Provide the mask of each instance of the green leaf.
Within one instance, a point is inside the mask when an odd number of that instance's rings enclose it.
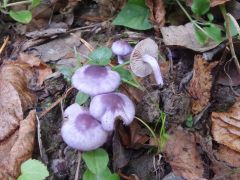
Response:
[[[214,18],[213,14],[209,13],[207,15],[209,21],[211,22],[215,19]]]
[[[110,170],[108,169],[110,168],[107,168],[99,174],[95,174],[91,172],[91,171],[87,169],[84,173],[83,178],[83,180],[120,180],[119,176],[116,174],[111,174]]]
[[[3,0],[3,6],[5,9],[7,5],[9,0]]]
[[[230,32],[232,36],[235,36],[239,34],[237,29],[236,26],[239,26],[237,21],[233,19],[228,17],[229,18]],[[226,22],[224,22],[224,25],[226,29]]]
[[[149,17],[150,13],[149,10],[145,4],[141,4],[133,3],[135,1],[130,1],[124,6],[118,15],[114,20],[112,23],[115,25],[118,25],[127,27],[138,30],[145,30],[150,29],[153,27],[149,22]]]
[[[39,5],[40,4],[40,0],[32,0],[32,5],[31,3],[32,7],[35,7]]]
[[[71,82],[71,78],[74,72],[74,69],[70,67],[64,66],[60,66],[56,68],[58,69],[58,70],[62,75],[63,73],[64,78],[69,82]]]
[[[128,3],[142,6],[145,6],[145,0],[128,0]]]
[[[191,8],[193,13],[194,13],[199,16],[203,15],[209,11],[210,7],[210,0],[193,0],[192,3]]]
[[[16,21],[20,22],[21,23],[27,24],[28,23],[32,20],[32,16],[31,12],[27,10],[15,11],[10,10],[9,14],[11,18],[12,18]]]
[[[83,156],[83,159],[85,162],[90,171],[95,174],[99,174],[106,169],[109,159],[108,155],[106,151],[100,148],[93,151],[85,152],[84,152],[82,156]]]
[[[221,29],[215,25],[211,23],[209,26],[203,27],[203,28],[208,36],[215,41],[215,42],[220,43],[223,41]]]
[[[91,64],[100,65],[106,65],[110,63],[110,59],[112,55],[112,53],[111,49],[110,49],[106,47],[99,47],[89,54],[89,58],[92,59],[87,63]]]
[[[193,125],[193,118],[191,114],[187,119],[185,123],[188,128],[191,128]]]
[[[37,160],[30,159],[26,161],[21,165],[21,176],[17,179],[20,180],[42,180],[49,176],[49,173],[46,166],[41,162]]]
[[[198,42],[202,45],[206,44],[208,40],[208,36],[200,29],[198,27],[194,26],[195,33],[195,37]]]
[[[80,105],[84,104],[88,99],[90,96],[84,93],[79,91],[77,94],[76,99],[75,97],[75,102],[79,104]]]

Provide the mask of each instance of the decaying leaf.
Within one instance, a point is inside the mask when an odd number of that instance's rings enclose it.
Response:
[[[19,175],[20,171],[20,167],[21,163],[30,158],[32,154],[34,143],[35,125],[36,119],[36,114],[34,110],[32,110],[26,118],[20,122],[20,125],[19,130],[15,131],[15,133],[9,138],[3,141],[1,141],[0,146],[0,150],[1,154],[0,159],[0,178],[2,173],[3,176],[13,177],[15,178]]]
[[[192,97],[192,110],[193,114],[197,114],[203,110],[207,105],[209,101],[211,93],[210,95],[210,93],[212,86],[212,77],[211,73],[212,69],[216,66],[218,62],[214,62],[210,63],[203,59],[202,56],[198,55],[194,57],[195,58],[193,70],[193,76],[190,82],[188,90]]]
[[[203,52],[211,49],[217,46],[216,42],[213,41],[209,39],[208,43],[206,45],[202,46],[198,43],[195,37],[195,35],[194,28],[192,23],[188,23],[183,26],[175,26],[163,27],[162,26],[161,31],[165,45],[176,45],[181,46],[197,51]]]
[[[226,112],[213,112],[211,115],[212,125],[212,129],[211,131],[215,140],[219,143],[224,145],[236,151],[240,152],[240,98],[238,98],[237,102]]]
[[[51,74],[52,74],[52,69],[39,58],[33,55],[26,54],[21,52],[18,58],[18,59],[20,62],[24,62],[26,63],[36,71],[38,75],[37,80],[37,85],[40,86],[44,83],[43,82],[46,78],[48,76]]]
[[[170,136],[170,137],[167,143],[166,143],[164,152],[166,155],[166,160],[171,166],[173,171],[175,175],[181,176],[188,180],[194,180],[203,178],[204,169],[203,167],[203,163],[201,159],[201,157],[197,150],[195,138],[193,134],[191,133],[186,132],[182,129],[179,127],[180,128],[169,130]]]
[[[25,111],[28,109],[32,108],[36,102],[36,98],[34,94],[28,89],[30,82],[31,81],[32,81],[34,75],[32,69],[28,64],[20,62],[7,62],[3,64],[0,70],[0,78],[3,81],[11,83],[11,84],[17,92],[20,98],[21,102],[21,108]]]
[[[165,22],[165,14],[166,14],[164,2],[163,0],[146,0],[145,2],[148,7],[149,7],[151,15],[150,14],[150,19],[152,23],[154,26],[155,31],[158,36],[160,33],[160,28],[164,26]]]

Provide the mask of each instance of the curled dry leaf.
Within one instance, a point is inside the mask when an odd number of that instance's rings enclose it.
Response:
[[[39,58],[33,55],[22,53],[21,52],[18,58],[18,59],[20,62],[24,62],[26,63],[36,71],[38,75],[37,78],[37,85],[40,86],[42,85],[47,76],[51,75],[52,73],[52,69]]]
[[[20,122],[20,126],[18,130],[14,132],[14,134],[0,143],[0,176],[7,177],[11,177],[15,178],[19,175],[20,171],[20,167],[23,162],[31,157],[34,145],[35,124],[36,120],[36,114],[34,110],[32,110],[26,118]]]
[[[166,160],[171,166],[174,173],[175,174],[189,180],[194,180],[203,178],[204,169],[200,154],[198,152],[196,147],[196,143],[194,135],[191,133],[186,132],[181,128],[182,129],[178,128],[177,129],[173,129],[168,133],[170,133],[170,137],[167,143],[166,144],[164,152],[166,155]]]
[[[240,152],[240,98],[238,98],[237,102],[226,112],[213,112],[211,115],[212,124],[212,128],[211,131],[214,138],[217,142],[226,146],[238,152]]]
[[[164,43],[167,45],[176,45],[185,47],[193,50],[203,52],[212,49],[217,46],[216,42],[213,41],[209,39],[209,41],[206,45],[202,46],[198,43],[195,37],[195,35],[194,28],[192,23],[187,23],[186,25],[182,26],[177,26],[161,27],[161,31],[163,38]]]
[[[203,59],[202,56],[198,55],[194,57],[195,58],[193,70],[193,76],[190,82],[188,90],[192,97],[192,110],[193,114],[197,114],[203,110],[207,105],[209,101],[211,93],[212,83],[212,77],[211,73],[212,69],[216,66],[218,62],[214,62],[210,63]]]
[[[165,9],[164,0],[146,0],[145,2],[148,7],[149,7],[150,11],[150,19],[152,23],[154,26],[155,31],[158,36],[160,33],[160,28],[164,26],[165,22],[165,16],[166,12]]]

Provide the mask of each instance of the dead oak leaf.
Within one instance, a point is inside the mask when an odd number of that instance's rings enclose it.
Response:
[[[150,11],[150,20],[154,26],[155,31],[157,35],[160,35],[160,28],[164,26],[165,22],[165,16],[166,12],[165,9],[164,0],[146,0],[145,2],[148,7],[149,7]]]
[[[26,63],[36,71],[38,75],[37,78],[37,85],[40,86],[42,85],[47,76],[51,75],[52,73],[52,69],[45,63],[39,58],[33,55],[24,53],[20,53],[18,59],[20,62],[24,62]]]
[[[240,152],[240,98],[238,98],[237,102],[226,112],[212,112],[211,117],[212,123],[212,127],[211,131],[214,138],[217,142],[226,146],[238,152]]]
[[[192,110],[193,114],[196,114],[202,111],[207,105],[209,101],[211,93],[210,95],[210,93],[212,86],[212,77],[211,73],[212,69],[216,66],[218,62],[214,62],[210,63],[203,59],[202,56],[198,55],[194,57],[195,58],[193,70],[193,76],[190,82],[188,90],[192,97]]]
[[[181,176],[189,180],[194,180],[203,178],[204,169],[202,160],[200,155],[197,150],[195,136],[191,133],[184,131],[182,128],[178,127],[180,128],[173,129],[169,131],[170,135],[170,137],[168,141],[165,146],[164,152],[166,155],[166,160],[171,166],[173,171],[175,175]]]
[[[21,163],[30,158],[32,155],[34,144],[35,133],[36,117],[36,113],[33,109],[29,114],[24,120],[20,121],[20,125],[18,130],[9,138],[0,143],[0,154],[2,154],[0,157],[0,178],[1,176],[11,177],[15,178],[19,176]]]

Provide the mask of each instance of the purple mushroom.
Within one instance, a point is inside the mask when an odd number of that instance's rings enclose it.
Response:
[[[158,59],[158,47],[156,43],[151,39],[150,38],[146,38],[138,43],[133,50],[131,54],[130,61],[130,65],[131,69],[135,75],[140,77],[144,77],[152,73],[154,74],[157,85],[163,85],[163,78],[160,69],[157,59]]]
[[[97,120],[91,115],[90,115],[88,110],[87,110],[75,103],[70,106],[66,109],[64,113],[64,118],[65,116],[66,120],[63,124],[61,130],[61,134],[65,143],[69,146],[73,148],[77,149],[81,151],[88,151],[96,149],[101,146],[106,142],[108,136],[108,132],[105,131],[102,127],[98,120]]]
[[[92,96],[99,94],[113,92],[120,84],[121,79],[119,74],[115,71],[112,71],[109,67],[93,65],[84,65],[84,66],[80,68],[76,71],[72,77],[72,85],[77,89],[83,92]]]
[[[102,126],[104,130],[108,131],[112,131],[114,130],[115,120],[117,117],[120,117],[125,125],[129,125],[133,120],[135,115],[135,108],[133,102],[125,95],[121,93],[110,93],[108,94],[103,94],[95,96],[91,101],[89,110],[92,116],[101,121]]]
[[[124,60],[123,60],[125,56],[129,55],[132,51],[133,48],[131,47],[127,41],[121,40],[117,40],[119,41],[115,41],[112,45],[112,51],[116,56],[117,54],[118,59],[118,63],[120,64],[124,63]]]

